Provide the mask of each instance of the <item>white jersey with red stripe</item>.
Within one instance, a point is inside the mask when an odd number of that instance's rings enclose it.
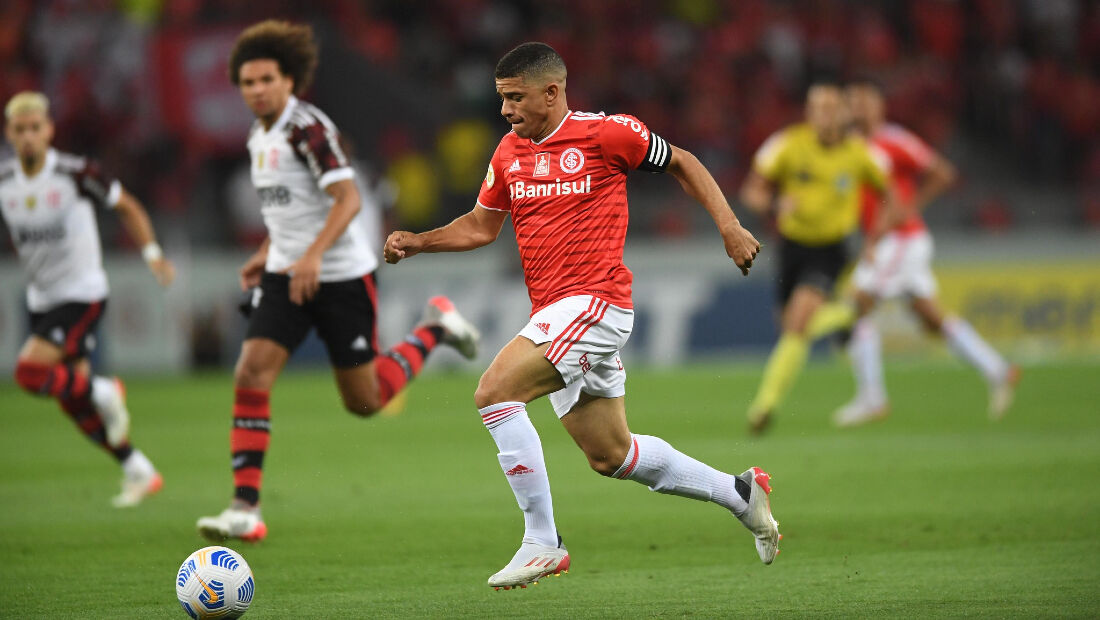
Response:
[[[296,262],[316,239],[326,222],[334,199],[323,190],[333,183],[354,178],[354,172],[339,144],[339,132],[330,119],[316,107],[292,96],[277,121],[266,131],[258,120],[253,126],[248,141],[251,164],[251,179],[259,194],[262,214],[270,239],[266,269],[270,272],[283,272]],[[378,264],[361,226],[349,225],[322,257],[320,281],[327,282],[355,279],[374,271]]]
[[[110,209],[117,205],[122,192],[119,182],[102,174],[95,162],[86,158],[64,153],[51,148],[47,152],[42,170],[28,178],[17,158],[0,161],[0,209],[28,278],[27,303],[32,312],[43,312],[63,303],[73,302],[90,303],[105,299],[108,293],[107,277],[102,265],[101,247],[94,208]]]

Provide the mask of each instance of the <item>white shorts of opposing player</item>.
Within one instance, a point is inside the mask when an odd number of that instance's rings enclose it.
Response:
[[[936,294],[937,286],[931,266],[934,246],[930,234],[925,231],[903,234],[893,232],[886,234],[875,246],[872,260],[860,259],[852,278],[856,289],[881,299],[893,298],[905,294],[920,298],[929,298]]]
[[[908,233],[891,232],[884,236],[875,247],[871,259],[861,259],[853,275],[853,282],[857,290],[881,300],[906,295],[926,299],[933,298],[938,290],[932,269],[933,241],[927,230]],[[854,326],[849,350],[857,381],[857,396],[834,414],[834,422],[840,426],[853,426],[884,418],[889,410],[882,373],[880,336],[870,316],[860,319]],[[1011,404],[1019,370],[1007,363],[963,318],[950,317],[943,321],[943,334],[950,350],[982,372],[990,388],[989,416],[999,419]]]
[[[620,357],[620,349],[625,345],[633,327],[634,312],[611,304],[597,297],[585,294],[562,299],[538,311],[518,334],[539,345],[551,343],[545,355],[558,371],[566,383],[566,387],[548,396],[559,419],[567,414],[578,402],[581,392],[605,398],[615,398],[625,395],[626,372]]]

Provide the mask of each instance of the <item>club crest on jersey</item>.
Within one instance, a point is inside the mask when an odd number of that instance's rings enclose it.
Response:
[[[55,209],[60,207],[61,201],[61,196],[59,191],[56,190],[52,190],[47,193],[46,200],[48,206]]]
[[[559,160],[559,166],[564,173],[571,174],[583,168],[585,159],[583,154],[578,148],[569,148],[562,153]]]
[[[536,159],[535,168],[533,174],[534,177],[544,177],[549,176],[550,165],[550,154],[546,152],[536,154]]]

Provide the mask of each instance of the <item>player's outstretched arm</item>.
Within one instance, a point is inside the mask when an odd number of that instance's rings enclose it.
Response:
[[[714,178],[695,156],[688,151],[672,146],[672,156],[669,163],[668,172],[677,178],[686,193],[703,205],[714,221],[723,239],[728,257],[733,259],[744,275],[748,275],[753,260],[760,250],[760,244],[748,230],[743,228],[728,203]]]
[[[457,218],[445,226],[422,233],[414,233],[407,231],[396,231],[390,234],[385,244],[383,253],[385,261],[392,264],[420,253],[457,252],[472,250],[488,244],[496,239],[508,214],[507,212],[475,206],[472,211]]]
[[[151,222],[146,211],[140,202],[124,188],[120,193],[118,201],[114,207],[129,235],[141,248],[143,258],[161,286],[168,286],[173,281],[175,274],[174,265],[164,256],[161,248],[157,242]]]

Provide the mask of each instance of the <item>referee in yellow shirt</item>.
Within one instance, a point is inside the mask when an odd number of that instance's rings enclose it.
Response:
[[[788,127],[771,136],[756,153],[752,168],[740,192],[742,203],[760,215],[775,215],[780,238],[779,299],[782,309],[780,338],[769,358],[758,392],[748,411],[750,431],[758,434],[766,428],[779,404],[805,363],[810,343],[807,329],[815,313],[829,297],[838,277],[848,261],[847,239],[859,223],[860,187],[865,184],[881,189],[889,202],[887,209],[894,208],[883,164],[876,161],[864,140],[847,132],[847,109],[840,84],[816,81],[807,91],[806,121]]]

